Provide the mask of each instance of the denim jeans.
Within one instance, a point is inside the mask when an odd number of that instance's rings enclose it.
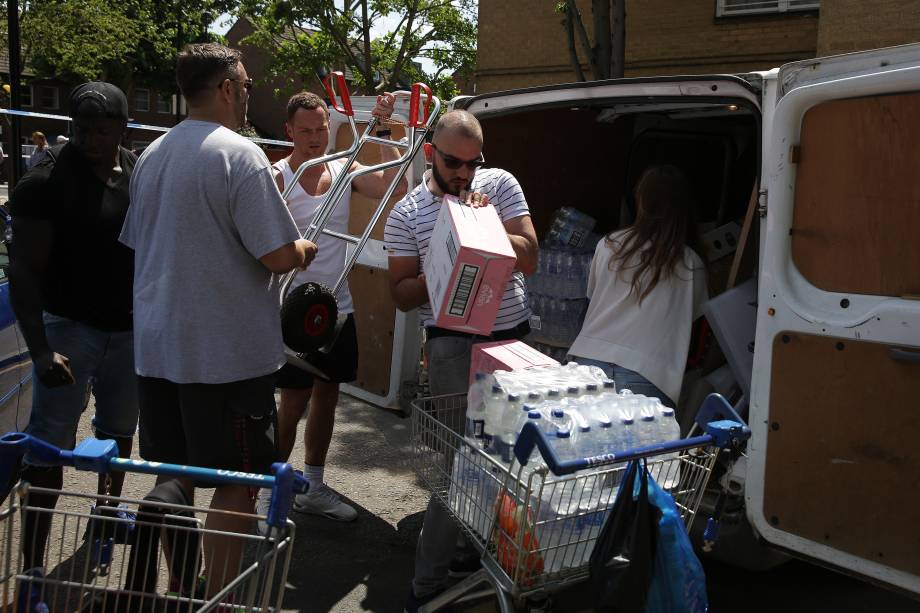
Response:
[[[95,397],[94,429],[101,437],[130,437],[134,435],[138,419],[138,386],[134,366],[133,332],[105,332],[82,323],[45,312],[43,317],[47,339],[51,349],[69,359],[76,383],[71,385],[49,388],[41,383],[33,367],[33,394],[32,411],[27,431],[31,435],[64,449],[73,449],[80,417],[86,407],[90,390]],[[42,465],[27,454],[26,463]]]
[[[431,497],[424,518],[422,531],[417,542],[414,577],[412,583],[413,592],[418,597],[424,597],[442,588],[447,577],[450,564],[455,554],[460,536],[459,528],[436,498]],[[468,390],[471,350],[474,341],[472,337],[446,336],[428,339],[425,348],[428,363],[428,376],[431,396],[464,393]]]
[[[627,389],[636,394],[641,394],[645,396],[659,398],[664,405],[672,408],[676,407],[674,401],[647,379],[637,372],[627,369],[616,364],[577,356],[571,356],[577,363],[588,366],[595,366],[601,368],[607,376],[615,381],[617,390]]]

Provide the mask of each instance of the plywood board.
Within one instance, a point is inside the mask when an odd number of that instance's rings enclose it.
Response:
[[[915,575],[920,574],[920,390],[920,365],[892,359],[888,345],[795,333],[781,333],[774,339],[767,452],[764,515],[778,529]]]
[[[396,308],[390,296],[388,271],[358,265],[349,274],[349,285],[353,298],[359,349],[358,376],[355,385],[375,395],[384,396],[389,395],[389,388]],[[349,233],[359,235],[364,231],[379,201],[353,191],[351,201]],[[376,164],[381,160],[379,148],[369,144],[361,152],[357,161],[364,164]],[[387,214],[398,199],[392,198],[370,237],[382,241]],[[339,150],[348,148],[352,141],[350,130],[346,124],[338,129],[336,144]],[[392,138],[398,140],[404,135],[403,128],[393,125]],[[359,135],[364,127],[359,125]]]
[[[834,101],[821,104],[809,110],[803,119],[795,191],[795,203],[791,241],[793,260],[804,276],[818,288],[835,292],[891,296],[920,295],[920,251],[916,245],[916,234],[920,224],[920,152],[916,139],[920,132],[920,92]]]

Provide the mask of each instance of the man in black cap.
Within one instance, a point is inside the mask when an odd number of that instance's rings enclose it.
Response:
[[[137,158],[120,144],[129,117],[126,95],[111,83],[91,82],[76,87],[69,98],[73,138],[66,144],[54,146],[17,184],[10,199],[14,239],[10,251],[10,282],[13,307],[32,357],[34,389],[28,433],[62,448],[73,449],[80,416],[86,407],[89,390],[95,397],[94,429],[97,438],[116,440],[121,457],[129,457],[138,416],[137,381],[134,369],[132,319],[133,251],[117,241],[129,206],[129,180]],[[47,513],[25,515],[23,546],[25,570],[41,567],[47,531]],[[62,468],[43,466],[39,459],[26,455],[21,476],[35,486],[57,489],[62,487]],[[108,487],[100,476],[98,494],[120,495],[123,473],[112,473]],[[30,495],[30,504],[53,509],[57,497],[48,495]]]

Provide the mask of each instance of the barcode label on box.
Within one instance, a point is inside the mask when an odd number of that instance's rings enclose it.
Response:
[[[480,269],[477,265],[463,264],[457,278],[457,282],[453,292],[448,311],[449,316],[464,317],[471,302],[470,298],[475,281]]]

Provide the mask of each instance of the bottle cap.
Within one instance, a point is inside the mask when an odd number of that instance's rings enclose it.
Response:
[[[586,385],[586,390],[590,392],[596,391],[599,389],[598,388],[597,384],[591,383],[590,383]]]
[[[476,381],[481,381],[485,379],[487,375],[486,373],[478,372],[477,372],[474,377]]]
[[[635,421],[631,418],[629,417],[622,419],[622,423],[625,425],[632,425],[634,422]]]
[[[500,385],[496,383],[492,385],[492,393],[495,394],[502,393],[502,389]]]
[[[526,404],[525,402],[522,407],[524,411],[530,413],[528,412],[534,411],[536,410],[536,406],[531,404]]]
[[[528,399],[531,400],[537,400],[540,398],[540,394],[537,392],[532,392],[528,393]]]
[[[643,415],[641,418],[642,421],[647,422],[654,421],[654,416],[652,415]]]
[[[579,394],[580,390],[578,386],[569,386],[567,389],[567,393],[570,395],[575,395]]]
[[[609,419],[605,418],[601,420],[600,420],[599,424],[601,428],[610,428],[612,427],[612,423]]]
[[[590,432],[591,428],[590,425],[583,425],[579,427],[580,432],[585,433]]]
[[[521,397],[517,394],[515,394],[511,393],[513,394],[508,394],[507,399],[508,401],[513,402],[519,402]]]
[[[557,438],[570,438],[570,431],[567,429],[559,429],[561,430],[557,430],[556,435]]]
[[[552,410],[552,417],[557,418],[562,418],[566,415],[562,409],[557,408]]]
[[[538,411],[531,411],[529,412],[528,413],[528,419],[541,419],[542,417],[541,413]]]
[[[674,410],[669,407],[665,407],[661,409],[661,414],[666,417],[673,417],[674,415]]]
[[[608,379],[603,382],[604,389],[615,389],[615,384],[614,380],[610,379]]]
[[[554,388],[547,391],[549,392],[547,393],[548,397],[556,397],[560,395],[560,390]]]

